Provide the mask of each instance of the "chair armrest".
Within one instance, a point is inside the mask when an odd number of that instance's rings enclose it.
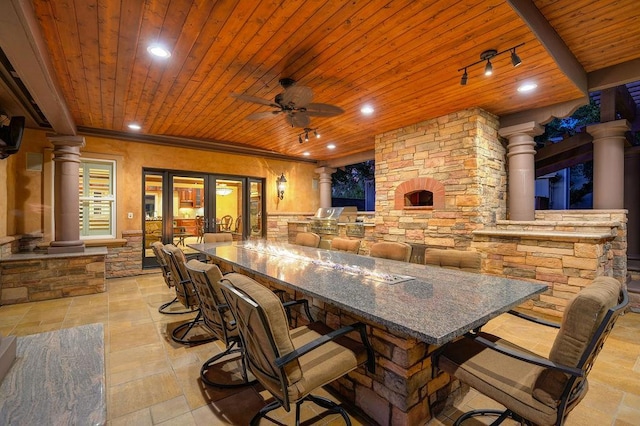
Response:
[[[525,314],[519,312],[514,310],[509,310],[508,313],[510,314],[529,321],[542,325],[558,329],[560,328],[560,324],[548,321]]]
[[[540,366],[560,371],[567,374],[577,377],[584,377],[585,373],[581,369],[560,364],[555,363],[545,358],[519,351],[515,349],[503,346],[489,340],[479,335],[467,333],[463,337],[471,339],[480,344],[490,349],[519,360]]]
[[[308,343],[293,351],[283,356],[279,357],[275,360],[275,364],[278,368],[282,368],[287,364],[297,359],[303,355],[310,352],[327,343],[341,336],[354,331],[359,331],[361,335],[365,337],[363,343],[367,347],[367,351],[369,355],[373,354],[372,350],[366,337],[365,325],[362,323],[356,323],[351,325],[340,328],[322,336],[313,341]],[[370,362],[368,364],[373,364],[372,357],[369,357]]]
[[[289,307],[297,305],[302,304],[306,314],[310,322],[313,322],[314,320],[309,309],[308,300],[306,299],[297,299],[299,300],[287,301],[289,302],[284,302],[283,305],[287,311],[289,317],[290,317],[289,312]]]

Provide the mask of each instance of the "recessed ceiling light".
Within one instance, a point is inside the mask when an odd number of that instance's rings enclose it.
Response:
[[[303,152],[303,155],[306,156],[310,156],[310,153],[308,152]]]
[[[537,88],[537,84],[532,82],[525,82],[517,88],[517,91],[520,92],[529,92],[534,90]]]
[[[367,104],[368,105],[364,105],[361,109],[361,113],[365,115],[370,115],[375,111],[373,107],[372,106]]]
[[[336,147],[336,145],[334,144],[331,144],[327,145],[327,148],[330,149],[335,149]]]
[[[128,128],[132,130],[140,130],[141,128],[140,124],[132,123],[128,125]]]
[[[151,54],[157,57],[162,58],[168,58],[171,56],[171,52],[167,49],[161,45],[157,44],[153,44],[148,46],[147,51]]]

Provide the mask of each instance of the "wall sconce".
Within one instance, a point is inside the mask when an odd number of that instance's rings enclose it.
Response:
[[[516,48],[523,46],[525,43],[520,44],[499,52],[494,49],[490,49],[486,50],[480,54],[480,60],[458,69],[458,72],[463,71],[463,74],[459,83],[463,86],[467,85],[468,76],[467,69],[475,65],[486,62],[484,73],[487,77],[493,74],[493,65],[491,62],[492,59],[506,52],[511,52],[511,61],[513,66],[516,67],[520,65],[522,61],[516,52]]]
[[[282,172],[281,176],[276,179],[277,189],[278,198],[281,200],[283,199],[287,181],[283,173]]]
[[[298,134],[298,139],[299,143],[308,142],[309,140],[309,133],[312,132],[316,138],[320,138],[320,133],[319,133],[317,128],[311,129],[313,128],[304,128],[302,133]],[[304,135],[304,140],[303,138]]]

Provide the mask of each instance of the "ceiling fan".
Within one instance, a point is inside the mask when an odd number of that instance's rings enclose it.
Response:
[[[344,113],[343,109],[334,105],[319,103],[312,103],[313,93],[311,88],[304,86],[297,86],[295,80],[288,78],[281,78],[278,83],[285,89],[282,93],[276,95],[273,101],[252,96],[240,94],[231,94],[231,96],[244,101],[251,102],[272,107],[277,109],[273,111],[259,112],[248,115],[245,119],[252,120],[257,120],[283,114],[288,124],[294,127],[299,127],[304,128],[309,126],[311,116],[324,117],[329,117],[338,115]]]

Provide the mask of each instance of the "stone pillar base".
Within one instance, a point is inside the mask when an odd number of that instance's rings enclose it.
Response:
[[[84,242],[80,241],[63,241],[57,242],[55,241],[50,243],[48,250],[48,254],[73,253],[82,253],[85,251],[85,247]]]

